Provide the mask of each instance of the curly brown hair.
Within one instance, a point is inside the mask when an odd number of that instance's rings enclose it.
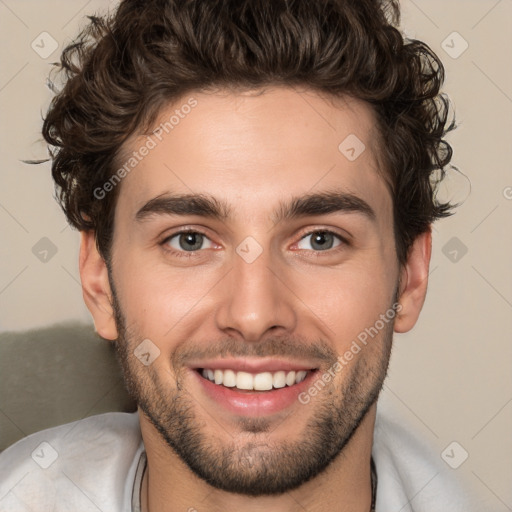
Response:
[[[100,200],[93,192],[112,177],[124,143],[133,133],[143,133],[150,128],[162,108],[189,92],[221,88],[252,89],[275,85],[302,86],[335,97],[348,95],[370,103],[376,114],[380,136],[379,155],[393,197],[395,238],[398,261],[403,264],[414,238],[429,229],[434,220],[451,214],[452,204],[436,202],[436,187],[451,160],[452,149],[443,137],[455,124],[449,121],[449,101],[440,89],[444,79],[444,69],[440,60],[425,43],[415,40],[405,40],[397,29],[400,13],[396,0],[123,0],[115,12],[104,16],[92,16],[75,41],[64,49],[56,69],[63,74],[65,85],[52,101],[44,121],[43,135],[48,144],[58,199],[71,225],[80,230],[94,230],[98,249],[106,261],[110,261],[114,212],[119,186]]]

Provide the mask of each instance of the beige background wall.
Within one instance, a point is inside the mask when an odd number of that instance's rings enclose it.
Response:
[[[440,452],[453,441],[460,443],[454,455],[461,458],[465,449],[470,457],[455,471],[466,476],[474,488],[486,496],[497,510],[512,510],[512,236],[512,144],[512,0],[408,0],[403,2],[403,27],[407,35],[425,40],[443,59],[447,72],[446,91],[453,97],[460,128],[450,136],[455,152],[454,162],[468,178],[456,177],[446,192],[464,200],[470,182],[472,191],[454,217],[436,224],[429,292],[421,319],[413,332],[397,337],[384,399],[394,402]],[[97,0],[0,0],[0,150],[2,157],[0,196],[0,331],[27,329],[72,319],[91,321],[81,297],[77,264],[78,234],[68,228],[64,217],[54,200],[48,165],[26,166],[20,160],[47,156],[39,135],[41,117],[52,97],[44,83],[52,62],[57,59],[60,50],[74,35],[84,15],[108,7],[109,2]],[[53,45],[59,47],[47,57]],[[31,47],[33,40],[40,55]]]

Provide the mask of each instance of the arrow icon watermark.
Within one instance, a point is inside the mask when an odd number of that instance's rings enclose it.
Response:
[[[144,366],[149,366],[159,357],[160,353],[160,349],[149,339],[145,339],[134,349],[134,354]]]
[[[262,254],[263,250],[261,246],[253,237],[249,236],[244,239],[236,248],[236,253],[248,264],[252,263]]]
[[[342,141],[338,147],[339,151],[350,161],[353,162],[365,151],[366,147],[364,143],[354,134],[350,134]]]

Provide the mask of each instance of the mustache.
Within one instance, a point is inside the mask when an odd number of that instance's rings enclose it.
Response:
[[[188,365],[189,361],[207,359],[232,357],[236,358],[259,357],[277,357],[312,361],[319,367],[324,366],[331,367],[337,360],[337,353],[322,339],[313,342],[309,342],[298,338],[269,337],[261,341],[249,342],[231,337],[214,342],[195,344],[187,341],[177,346],[171,355],[173,366],[177,369]]]

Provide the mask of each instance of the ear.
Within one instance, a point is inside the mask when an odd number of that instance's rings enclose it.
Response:
[[[400,296],[399,301],[401,308],[396,318],[394,326],[395,332],[400,333],[408,332],[416,323],[424,303],[427,289],[432,242],[431,229],[422,234],[415,239],[409,251],[406,264],[402,267],[400,275]]]
[[[95,328],[99,335],[106,339],[115,340],[118,336],[112,304],[112,294],[108,277],[108,273],[106,264],[96,247],[95,232],[92,230],[81,232],[81,240],[79,262],[79,266],[84,300],[94,319]]]

